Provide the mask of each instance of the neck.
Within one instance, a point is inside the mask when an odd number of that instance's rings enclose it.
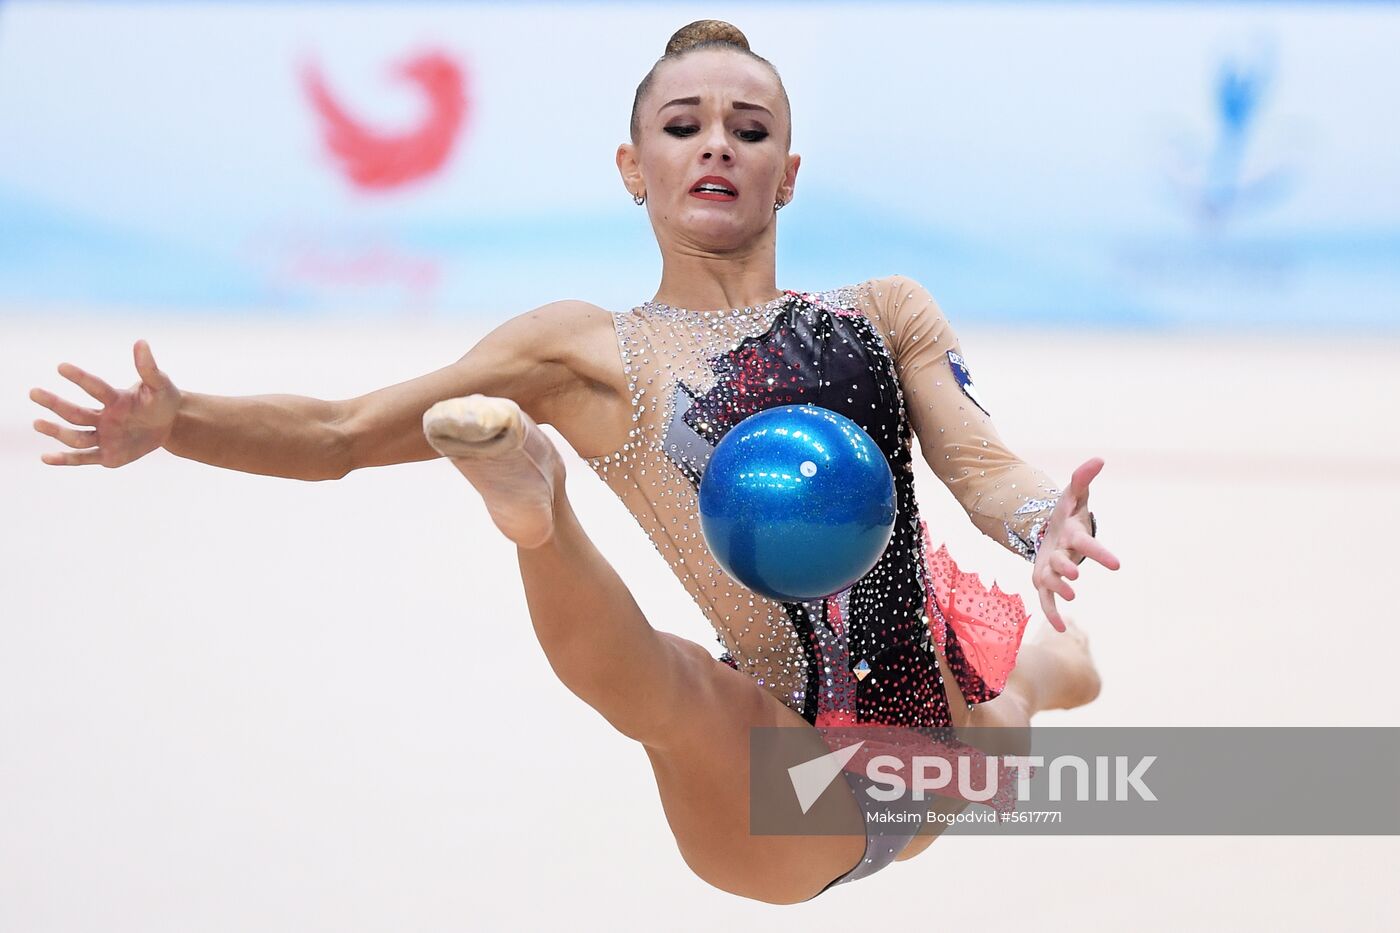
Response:
[[[701,311],[762,306],[779,296],[780,290],[776,285],[774,249],[771,238],[744,253],[717,254],[685,249],[664,250],[662,279],[653,301],[673,307]]]

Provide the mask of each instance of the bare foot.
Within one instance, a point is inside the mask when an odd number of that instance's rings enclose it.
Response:
[[[1045,691],[1050,694],[1045,709],[1071,709],[1091,703],[1101,692],[1101,678],[1090,653],[1088,636],[1070,617],[1061,615],[1066,627],[1065,633],[1057,632],[1045,625],[1029,644],[1053,661],[1058,674],[1053,679],[1054,689]]]
[[[565,467],[557,449],[536,423],[511,399],[476,394],[439,401],[425,412],[422,425],[429,444],[450,459],[482,496],[494,523],[509,539],[522,548],[534,548],[546,542],[553,533],[556,495],[564,488]]]

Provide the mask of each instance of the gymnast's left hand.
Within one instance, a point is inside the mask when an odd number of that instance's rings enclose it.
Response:
[[[1052,513],[1033,565],[1032,579],[1048,621],[1058,632],[1066,631],[1056,607],[1055,595],[1071,602],[1076,596],[1066,580],[1075,580],[1079,577],[1078,562],[1090,557],[1111,570],[1118,570],[1121,565],[1118,559],[1092,535],[1088,505],[1089,485],[1105,464],[1102,458],[1092,458],[1077,468]]]

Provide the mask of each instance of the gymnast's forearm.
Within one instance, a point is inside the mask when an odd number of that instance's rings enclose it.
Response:
[[[953,453],[944,454],[943,468],[948,472],[940,476],[962,506],[976,527],[1004,547],[1032,562],[1041,536],[1058,497],[1057,486],[1047,473],[1022,460],[1000,443],[989,439],[986,446],[963,445]]]
[[[312,481],[343,478],[352,468],[350,439],[344,425],[342,404],[308,397],[284,394],[234,397],[184,392],[170,435],[163,446],[177,456],[228,469],[257,474]]]

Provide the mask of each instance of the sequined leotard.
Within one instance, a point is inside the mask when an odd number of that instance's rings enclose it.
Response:
[[[968,703],[982,702],[999,694],[1014,663],[1028,617],[1020,597],[984,589],[975,575],[960,571],[943,546],[934,553],[914,496],[911,441],[916,429],[924,455],[981,531],[1031,561],[1059,492],[1044,474],[1015,457],[1001,442],[978,399],[952,329],[929,293],[911,278],[892,276],[820,293],[787,292],[762,307],[696,312],[650,302],[612,316],[634,412],[629,440],[620,450],[587,461],[629,510],[712,624],[725,651],[720,659],[744,673],[815,725],[879,724],[946,727],[952,719],[934,648],[940,647]],[[786,604],[758,595],[726,575],[707,548],[698,517],[698,484],[712,448],[729,429],[756,411],[796,402],[820,405],[853,419],[881,447],[895,477],[897,512],[893,538],[875,568],[848,589],[824,600]]]

